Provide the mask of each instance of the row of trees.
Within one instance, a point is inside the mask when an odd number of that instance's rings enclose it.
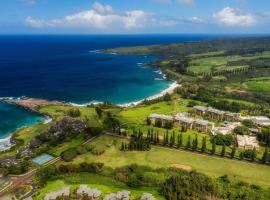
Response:
[[[232,136],[228,136],[218,135],[214,136],[211,141],[212,145],[210,149],[207,149],[207,138],[203,137],[201,140],[201,145],[199,145],[199,139],[197,135],[192,139],[190,135],[186,138],[186,143],[183,142],[183,134],[182,132],[176,135],[173,131],[170,135],[168,131],[163,134],[162,138],[159,133],[149,129],[146,136],[143,140],[143,133],[140,131],[134,134],[137,137],[133,137],[129,144],[122,143],[121,150],[149,150],[150,144],[167,146],[167,147],[190,150],[193,151],[198,151],[202,153],[208,153],[212,155],[219,155],[222,157],[236,158],[237,157],[240,159],[245,159],[251,161],[255,161],[257,157],[257,153],[256,148],[239,151],[238,156],[237,155],[237,148],[235,140]],[[266,147],[263,157],[259,160],[266,165],[270,160],[270,155]],[[220,153],[217,153],[217,144],[222,146]],[[139,145],[133,141],[135,141],[140,141]],[[230,152],[226,149],[231,148]],[[133,138],[137,138],[136,140]]]
[[[150,140],[144,137],[142,132],[140,130],[137,134],[137,132],[134,132],[132,136],[130,141],[128,143],[122,142],[122,144],[120,150],[123,151],[149,151],[151,149]]]

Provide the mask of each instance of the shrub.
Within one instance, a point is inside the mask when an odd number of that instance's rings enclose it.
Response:
[[[165,197],[167,199],[175,199],[179,200],[194,199],[206,199],[207,196],[215,193],[216,188],[215,187],[213,180],[206,176],[202,174],[194,172],[189,173],[177,174],[172,176],[168,179],[165,182],[161,187],[161,192]]]
[[[80,146],[76,148],[77,154],[81,155],[86,153],[87,151],[87,150],[84,146]]]
[[[210,142],[215,142],[216,145],[223,145],[230,146],[235,144],[235,138],[230,134],[225,135],[221,134],[218,134],[212,137],[212,141]]]
[[[256,151],[254,148],[253,150],[249,149],[247,151],[246,149],[243,153],[243,157],[247,159],[249,159],[253,161],[254,161],[257,155]]]
[[[245,120],[243,120],[242,124],[247,127],[249,128],[253,128],[256,127],[255,123],[251,120],[247,119]]]
[[[36,172],[35,179],[38,184],[42,186],[45,185],[48,180],[53,177],[57,174],[56,168],[53,164],[53,166],[49,166],[44,168],[41,168]]]
[[[66,113],[68,116],[73,117],[75,118],[80,116],[81,114],[80,110],[77,108],[74,108],[67,110]]]
[[[94,155],[98,155],[96,156],[102,155],[105,151],[106,150],[101,147],[94,147],[91,151],[91,153]]]
[[[241,135],[249,135],[250,133],[249,129],[247,127],[243,126],[238,126],[234,129],[234,133]]]
[[[61,157],[64,161],[69,162],[73,160],[77,155],[77,150],[75,148],[71,148],[61,153]]]
[[[67,173],[84,172],[97,173],[102,171],[104,166],[104,164],[102,163],[92,163],[82,162],[84,163],[76,164],[71,164],[63,165],[63,164],[58,167],[58,172],[61,173]]]

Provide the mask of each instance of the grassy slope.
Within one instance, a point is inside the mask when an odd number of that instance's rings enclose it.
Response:
[[[270,91],[270,77],[264,77],[260,78],[255,78],[251,79],[243,84],[246,85],[248,89],[254,92],[259,92],[268,93],[269,95]]]
[[[196,59],[196,57],[203,56],[206,54],[196,54],[196,56],[191,56],[192,60],[189,67],[188,66],[188,71],[190,71],[196,73],[206,73],[210,72],[215,69],[215,71],[221,71],[236,70],[240,68],[245,68],[248,66],[229,66],[231,67],[226,66],[227,63],[231,61],[246,60],[262,58],[269,58],[270,56],[270,52],[266,51],[261,54],[257,54],[250,56],[223,56],[214,57],[200,58]],[[215,55],[214,52],[208,55],[210,56],[217,55],[218,53],[217,51]]]
[[[156,198],[160,200],[164,199],[164,198],[160,196],[155,188],[135,188],[137,189],[127,187],[124,183],[119,182],[109,177],[102,176],[102,175],[86,173],[79,173],[75,174],[70,174],[58,177],[57,180],[51,181],[47,183],[45,187],[40,190],[34,199],[38,200],[44,198],[45,194],[49,192],[56,191],[66,186],[70,186],[73,191],[77,188],[78,188],[80,184],[86,184],[90,187],[99,189],[102,193],[102,196],[112,193],[124,190],[127,190],[131,192],[131,199],[139,199],[142,195],[143,193],[147,192],[153,194]]]
[[[105,153],[100,156],[95,156],[90,153],[85,154],[78,157],[72,163],[89,162],[101,162],[105,163],[105,166],[109,166],[114,168],[131,164],[132,163],[136,163],[140,165],[145,165],[157,168],[165,167],[169,167],[173,164],[182,164],[190,166],[194,169],[200,172],[204,173],[213,177],[218,177],[226,174],[233,178],[237,179],[254,184],[257,184],[266,187],[270,187],[270,178],[269,167],[261,165],[239,161],[221,158],[202,155],[196,153],[192,153],[183,151],[174,150],[166,148],[160,147],[152,147],[151,151],[145,152],[122,152],[119,150],[122,140],[111,136],[103,136],[93,141],[93,145],[101,147],[105,149]],[[114,139],[116,146],[112,146],[110,147],[106,144],[111,144]]]

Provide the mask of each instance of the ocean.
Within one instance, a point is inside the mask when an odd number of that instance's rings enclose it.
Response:
[[[40,98],[63,101],[78,104],[84,104],[92,102],[110,102],[120,104],[134,102],[156,94],[169,87],[172,82],[165,79],[158,69],[150,68],[145,64],[161,59],[155,56],[118,55],[99,53],[96,50],[118,47],[144,45],[163,44],[179,42],[196,41],[211,39],[219,36],[207,35],[0,35],[0,97],[19,97],[23,96]],[[29,125],[40,121],[41,117],[15,106],[0,104],[0,139],[4,138],[21,126]]]

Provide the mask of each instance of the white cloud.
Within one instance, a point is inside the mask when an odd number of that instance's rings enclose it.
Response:
[[[224,9],[218,12],[213,14],[213,16],[218,22],[219,23],[228,26],[251,26],[255,24],[256,22],[256,18],[252,14],[244,13],[242,11],[229,7],[225,7]]]
[[[200,18],[195,16],[192,17],[187,20],[189,21],[196,24],[202,23],[204,21]]]
[[[194,4],[194,0],[176,0],[177,3],[187,5],[193,5]]]
[[[108,5],[104,5],[97,2],[93,4],[92,9],[83,11],[70,15],[63,17],[65,18],[48,20],[36,19],[30,16],[26,18],[26,24],[32,27],[38,28],[47,27],[54,27],[58,26],[65,27],[85,27],[101,29],[108,29],[114,27],[114,28],[118,27],[126,29],[130,29],[144,27],[148,23],[152,21],[152,14],[145,12],[141,10],[135,10],[129,11],[122,13],[118,13],[114,12],[112,7]]]

